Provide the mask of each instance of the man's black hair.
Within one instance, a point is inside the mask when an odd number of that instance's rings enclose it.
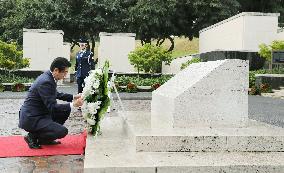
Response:
[[[55,68],[58,68],[60,72],[64,71],[66,67],[71,67],[71,63],[65,58],[61,57],[58,57],[54,59],[50,67],[51,72],[53,72]]]

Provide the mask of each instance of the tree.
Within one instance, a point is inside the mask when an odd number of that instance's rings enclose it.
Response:
[[[4,15],[0,17],[0,21],[4,21],[0,25],[0,30],[4,31],[0,36],[6,40],[15,40],[20,44],[22,44],[22,28],[35,28],[56,29],[64,31],[64,40],[70,42],[75,45],[80,37],[85,37],[90,39],[92,43],[92,51],[94,51],[95,41],[98,38],[99,32],[111,32],[121,30],[122,22],[121,24],[122,17],[121,19],[122,12],[119,0],[114,1],[112,0],[99,0],[95,1],[85,0],[64,0],[60,1],[54,0],[32,0],[28,1],[22,0],[8,0],[4,1],[0,1],[0,5],[5,9],[11,9],[9,10],[3,11]],[[10,5],[14,3],[14,7]],[[126,14],[125,10],[124,14]]]
[[[259,53],[260,56],[264,58],[270,63],[271,63],[272,55],[272,51],[281,50],[283,51],[284,49],[284,41],[280,41],[276,40],[274,41],[273,41],[271,45],[261,44],[259,46],[260,49],[258,53]]]
[[[10,72],[16,70],[24,68],[29,66],[29,59],[27,58],[23,58],[23,52],[20,50],[18,50],[17,45],[18,44],[14,43],[9,44],[4,42],[0,40],[0,68],[1,68]]]
[[[255,12],[274,13],[280,13],[279,22],[282,27],[284,27],[284,0],[275,0],[271,1],[265,0],[248,0],[250,1],[244,0],[238,0],[238,1],[240,4],[240,12]]]
[[[130,30],[131,30],[136,33],[139,39],[141,40],[142,44],[147,43],[151,43],[151,40],[154,39],[164,38],[168,37],[172,34],[171,29],[172,31],[172,24],[170,20],[169,20],[174,13],[176,9],[175,7],[176,5],[176,0],[158,0],[154,1],[144,0],[140,0],[133,6],[129,7],[129,17],[131,21],[130,26]]]
[[[130,62],[138,71],[138,73],[141,71],[143,71],[147,73],[157,73],[161,72],[162,61],[163,62],[165,62],[168,66],[172,60],[171,54],[161,47],[155,46],[148,43],[147,43],[143,45],[143,46],[136,49],[129,54],[129,58]]]
[[[15,41],[20,45],[22,45],[22,40],[23,28],[42,28],[43,26],[42,22],[43,16],[45,12],[43,10],[42,12],[42,7],[44,0],[32,0],[28,1],[20,0],[7,0],[3,1],[0,1],[0,6],[4,9],[4,13],[5,13],[1,21],[0,27],[3,31],[0,37],[2,40],[12,42],[10,41]]]
[[[232,16],[237,14],[239,7],[239,3],[235,0],[165,0],[166,1],[160,0],[155,1],[143,0],[139,0],[135,5],[130,7],[129,13],[129,17],[132,22],[130,26],[131,30],[136,33],[138,37],[142,40],[142,43],[151,43],[152,39],[158,39],[158,45],[162,44],[164,39],[171,39],[172,45],[169,50],[170,52],[174,47],[174,43],[171,35],[178,36],[184,36],[190,39],[199,35],[199,30]]]

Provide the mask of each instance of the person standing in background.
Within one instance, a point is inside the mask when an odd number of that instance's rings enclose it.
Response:
[[[78,93],[82,93],[84,86],[85,85],[84,80],[89,74],[90,70],[94,69],[95,63],[94,64],[93,54],[89,49],[88,40],[84,39],[79,39],[79,42],[80,50],[76,55],[76,61],[75,68],[77,81],[78,87]]]

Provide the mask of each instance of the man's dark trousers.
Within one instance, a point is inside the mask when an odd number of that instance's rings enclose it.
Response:
[[[57,112],[52,116],[52,120],[55,121],[51,123],[47,126],[43,128],[38,130],[38,131],[28,133],[32,136],[32,137],[44,142],[47,141],[51,141],[65,137],[68,133],[68,129],[65,127],[63,125],[68,118],[70,114],[69,110],[68,112]]]
[[[77,77],[78,91],[78,93],[82,93],[83,89],[84,84],[85,86],[84,79],[83,77]]]

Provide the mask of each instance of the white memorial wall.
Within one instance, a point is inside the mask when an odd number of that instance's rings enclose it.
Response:
[[[281,29],[277,34],[277,39],[280,40],[284,40],[284,29]]]
[[[44,71],[48,70],[52,61],[57,57],[64,57],[70,60],[70,44],[66,43],[63,43],[63,38],[64,32],[60,30],[54,30],[34,29],[23,29],[23,56],[29,58],[30,58],[30,66],[29,68],[25,68],[24,70],[35,71]]]
[[[181,69],[182,64],[185,63],[193,58],[192,56],[185,56],[183,57],[177,58],[172,61],[170,65],[166,65],[163,61],[162,66],[162,73],[165,74],[177,74]]]
[[[111,65],[110,69],[115,71],[116,72],[123,72],[127,73],[131,72],[135,72],[134,68],[130,63],[128,58],[128,54],[135,49],[135,34],[131,33],[105,33],[103,32],[99,34],[100,38],[100,44],[98,50],[98,66],[102,66],[105,61],[109,60]]]
[[[263,43],[268,44],[277,39],[278,19],[280,13],[269,13],[247,12],[243,12],[206,28],[202,29],[199,33],[199,53],[203,53],[208,52],[220,50],[231,51],[246,51],[257,52],[259,49],[259,44]]]

